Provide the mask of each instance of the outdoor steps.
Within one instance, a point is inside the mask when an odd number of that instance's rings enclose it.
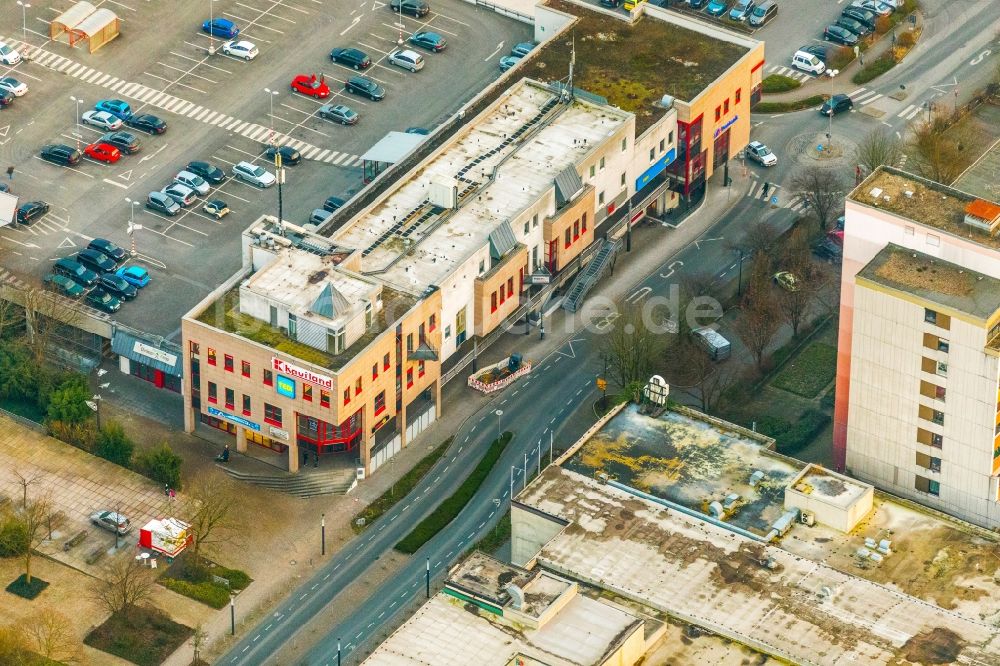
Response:
[[[574,280],[562,304],[563,308],[570,312],[576,312],[586,295],[610,264],[619,246],[619,241],[605,239],[602,246],[595,257],[583,268]]]
[[[228,475],[240,481],[256,485],[302,498],[308,498],[322,495],[335,494],[345,494],[354,486],[356,471],[352,468],[345,468],[336,470],[320,472],[311,472],[299,474],[278,473],[274,474],[260,474],[240,472],[220,465]]]

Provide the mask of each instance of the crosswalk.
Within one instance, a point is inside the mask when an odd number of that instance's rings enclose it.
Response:
[[[813,79],[813,77],[806,73],[788,67],[776,65],[771,65],[767,67],[767,73],[788,77],[803,82],[809,81]]]
[[[764,182],[755,180],[751,184],[747,193],[746,197],[760,200],[778,197],[778,207],[786,208],[801,214],[808,207],[808,203],[799,195],[786,196],[779,192],[782,188],[780,184],[768,183],[768,188],[766,196],[764,193]]]
[[[911,104],[897,114],[897,117],[908,121],[912,120],[924,110],[923,106]]]
[[[139,83],[127,81],[84,65],[52,52],[31,46],[17,40],[4,37],[4,41],[29,54],[31,61],[54,71],[106,88],[119,97],[138,101],[174,114],[180,115],[239,134],[253,141],[263,142],[273,136],[276,145],[288,145],[299,151],[303,158],[343,167],[355,167],[361,165],[363,161],[359,156],[324,148],[296,139],[267,127],[218,112],[165,92],[151,88]]]
[[[856,105],[864,106],[883,98],[886,96],[875,90],[870,90],[863,87],[847,94]]]

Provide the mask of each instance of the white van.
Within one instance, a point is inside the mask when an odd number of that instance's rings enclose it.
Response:
[[[696,329],[693,332],[697,341],[706,351],[712,360],[720,361],[729,358],[731,353],[731,343],[715,330],[707,327]]]
[[[817,76],[822,74],[826,69],[825,63],[815,55],[801,50],[795,52],[792,58],[792,66],[795,68]]]

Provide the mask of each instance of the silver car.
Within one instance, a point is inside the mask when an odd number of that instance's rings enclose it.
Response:
[[[83,113],[81,117],[83,123],[107,130],[115,131],[120,129],[123,124],[122,120],[111,114],[104,111],[90,110]]]
[[[105,510],[94,513],[89,517],[93,524],[109,531],[116,532],[120,535],[124,535],[132,530],[132,525],[129,519],[125,516],[116,512]]]
[[[390,63],[413,72],[418,71],[424,67],[425,62],[423,57],[419,54],[411,50],[404,49],[395,51],[389,55],[388,59]]]
[[[174,182],[185,186],[195,191],[199,195],[203,196],[209,193],[210,187],[208,183],[201,177],[195,174],[185,170],[178,173],[175,177]]]
[[[233,166],[233,175],[238,179],[263,189],[274,185],[276,181],[275,175],[260,166],[243,161]]]
[[[184,185],[175,182],[162,189],[162,193],[170,197],[181,206],[188,206],[195,202],[196,198],[196,194],[193,189]]]

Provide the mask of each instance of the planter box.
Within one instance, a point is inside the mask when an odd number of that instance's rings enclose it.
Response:
[[[520,368],[515,372],[494,381],[487,383],[480,380],[479,378],[488,372],[508,367],[509,357],[494,365],[486,368],[468,377],[468,385],[473,388],[487,394],[503,389],[521,377],[529,373],[532,368],[532,363],[527,360],[522,361]]]

